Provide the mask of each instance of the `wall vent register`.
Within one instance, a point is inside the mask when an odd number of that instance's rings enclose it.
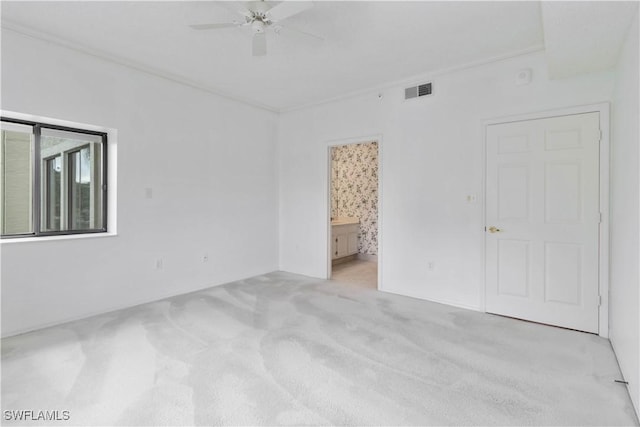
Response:
[[[432,83],[430,82],[414,86],[412,86],[405,89],[405,100],[430,95],[432,94]]]

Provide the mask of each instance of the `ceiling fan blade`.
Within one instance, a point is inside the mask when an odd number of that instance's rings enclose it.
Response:
[[[274,22],[278,22],[302,12],[313,7],[313,2],[309,1],[284,1],[278,4],[267,11],[268,17]]]
[[[254,33],[252,41],[252,52],[253,56],[262,56],[266,55],[266,35],[263,31],[263,33]]]
[[[311,33],[287,26],[285,27],[281,25],[274,26],[274,31],[278,34],[291,35],[308,37],[317,42],[324,42],[325,38],[316,34]]]
[[[243,2],[237,1],[214,1],[213,4],[224,8],[233,13],[241,15],[245,17],[251,17],[251,12],[244,6]]]
[[[196,30],[206,30],[215,29],[230,28],[239,26],[239,24],[237,23],[214,23],[212,24],[200,24],[190,25],[189,27]]]

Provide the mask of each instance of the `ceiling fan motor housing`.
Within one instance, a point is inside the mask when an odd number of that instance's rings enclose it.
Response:
[[[250,27],[253,34],[252,45],[252,50],[253,56],[264,56],[266,53],[266,30],[269,28],[276,33],[279,34],[282,27],[280,24],[281,21],[298,14],[308,9],[314,5],[311,1],[289,1],[273,2],[275,5],[264,0],[256,0],[244,5],[240,1],[220,2],[225,8],[239,14],[243,17],[243,21],[236,19],[231,22],[225,23],[203,24],[191,25],[192,28],[198,30],[205,30],[229,28],[234,27]],[[302,31],[296,32],[322,40],[322,38]]]

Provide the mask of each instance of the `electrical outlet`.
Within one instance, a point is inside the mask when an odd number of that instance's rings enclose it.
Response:
[[[156,266],[155,264],[156,270],[162,270],[163,268],[163,260],[164,259],[160,258],[156,260]]]
[[[471,194],[466,196],[466,202],[470,204],[473,204],[477,202],[477,197],[475,194]]]
[[[209,261],[209,257],[208,254],[205,253],[202,257],[202,262],[205,263]]]
[[[427,264],[427,267],[429,271],[433,271],[435,268],[435,263],[433,261],[429,261]]]

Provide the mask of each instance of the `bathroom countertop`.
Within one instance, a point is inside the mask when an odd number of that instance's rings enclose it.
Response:
[[[332,219],[331,224],[333,226],[338,225],[359,224],[359,218],[353,217],[339,217]]]

